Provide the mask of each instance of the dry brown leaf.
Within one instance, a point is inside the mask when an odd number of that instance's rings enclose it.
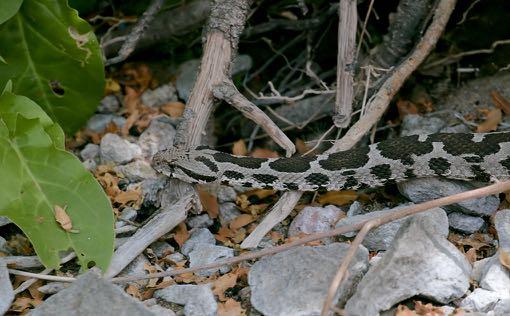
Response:
[[[242,214],[238,216],[229,223],[229,227],[233,230],[236,230],[251,223],[255,221],[255,219],[252,215],[248,214]]]
[[[176,229],[175,236],[174,234],[174,239],[181,248],[182,246],[187,239],[188,241],[189,236],[189,232],[188,231],[185,223],[183,222],[181,223],[180,223]]]
[[[402,118],[407,115],[412,114],[419,114],[419,110],[417,106],[412,102],[407,100],[403,100],[401,99],[396,102],[398,113],[399,111],[399,117]]]
[[[305,154],[309,149],[306,145],[304,141],[303,140],[298,138],[295,142],[296,151],[300,154]]]
[[[420,301],[415,301],[415,312],[420,316],[443,316],[444,312],[442,308],[440,307],[435,306],[430,303],[424,304]]]
[[[505,114],[506,115],[510,115],[510,101],[509,101],[502,95],[499,92],[495,91],[491,91],[490,95],[491,95],[492,100],[496,107],[500,108]]]
[[[217,315],[220,316],[245,316],[246,314],[246,310],[242,308],[240,303],[231,298],[226,301],[226,302],[218,304],[218,308]]]
[[[481,133],[495,131],[502,120],[502,113],[501,109],[497,108],[493,108],[487,113],[485,121],[479,124],[477,128],[477,132]]]
[[[275,190],[261,189],[254,189],[256,190],[251,190],[243,193],[243,195],[251,196],[255,196],[259,199],[263,199],[273,195],[277,193],[276,192]]]
[[[58,205],[54,205],[54,214],[56,222],[67,232],[74,233],[79,233],[79,230],[77,230],[73,229],[72,221],[70,217],[66,212],[67,206],[62,207]]]
[[[476,261],[477,261],[477,255],[476,250],[475,248],[471,248],[464,254],[468,261],[472,264]]]
[[[330,191],[325,194],[319,196],[318,201],[321,205],[330,204],[336,205],[339,206],[345,205],[357,199],[358,196],[356,192],[351,190],[348,190],[344,191]]]
[[[226,226],[222,226],[218,231],[216,235],[215,234],[215,239],[223,243],[227,243],[234,235],[235,237],[235,232],[230,229],[230,228]]]
[[[12,249],[17,253],[19,254],[26,255],[30,255],[34,253],[34,251],[29,240],[23,235],[18,233],[14,235],[10,237],[10,238],[7,242],[7,246]]]
[[[208,214],[210,218],[214,219],[218,217],[219,211],[219,207],[218,203],[217,198],[216,196],[206,191],[199,187],[198,190],[200,200],[202,204],[203,208]]]
[[[502,249],[500,249],[499,252],[499,260],[502,265],[509,269],[510,269],[510,254]]]
[[[112,78],[106,78],[105,85],[105,95],[114,94],[119,93],[121,90],[121,88],[118,82]]]
[[[232,147],[232,154],[235,155],[242,156],[246,156],[248,152],[245,142],[242,139],[235,142]]]
[[[26,297],[17,297],[12,304],[10,308],[10,311],[15,312],[23,312],[40,304],[40,302],[38,302],[32,298]]]
[[[123,127],[122,125],[121,133],[124,137],[125,136],[129,135],[129,132],[130,130],[140,118],[140,114],[138,110],[136,109],[130,113],[130,114],[124,123]]]
[[[414,311],[410,310],[407,306],[403,305],[399,305],[397,308],[395,315],[396,316],[417,316],[417,315]]]
[[[250,156],[256,158],[278,158],[279,156],[280,155],[276,152],[268,149],[259,148],[255,148],[251,153]]]
[[[140,300],[142,299],[142,294],[138,286],[134,284],[129,284],[125,290],[125,292],[133,297],[134,297]]]
[[[136,65],[128,63],[122,67],[123,77],[127,78],[122,82],[127,86],[125,87],[131,86],[142,92],[146,90],[147,88],[151,88],[155,86],[152,76],[151,72],[148,66],[143,64],[138,64]]]
[[[212,286],[212,290],[215,295],[217,295],[219,300],[221,301],[225,301],[228,299],[225,295],[224,293],[226,290],[235,286],[238,278],[238,274],[234,272],[229,273],[221,276],[213,282]]]
[[[185,106],[186,105],[180,102],[171,102],[161,106],[161,111],[169,116],[174,118],[181,117],[184,111]]]
[[[140,189],[133,189],[135,190],[124,191],[120,191],[115,197],[113,201],[122,205],[125,205],[130,202],[136,202],[140,200],[141,200],[142,196]]]

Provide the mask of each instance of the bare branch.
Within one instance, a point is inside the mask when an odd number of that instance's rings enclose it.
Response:
[[[357,4],[355,0],[340,0],[339,13],[338,40],[336,93],[335,108],[333,119],[335,126],[342,128],[349,126],[351,117],[354,92],[354,67],[356,32],[357,16]]]
[[[275,123],[261,110],[239,92],[231,80],[224,80],[222,84],[213,87],[213,94],[216,98],[221,99],[232,105],[242,113],[246,117],[261,126],[264,131],[279,145],[286,151],[286,156],[289,157],[295,153],[295,147],[293,143]]]
[[[109,59],[105,61],[105,66],[107,66],[121,62],[125,60],[134,50],[138,42],[150,23],[161,8],[165,0],[153,0],[153,2],[149,5],[148,9],[144,12],[142,17],[139,21],[135,26],[121,47],[118,52],[118,56]]]

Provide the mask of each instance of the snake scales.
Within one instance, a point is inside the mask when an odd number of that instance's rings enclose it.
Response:
[[[156,170],[166,175],[192,183],[203,183],[218,182],[256,188],[270,188],[278,190],[289,190],[312,191],[321,189],[332,190],[359,189],[382,186],[391,183],[400,182],[406,179],[437,176],[452,179],[486,182],[496,179],[510,179],[510,132],[479,134],[474,133],[458,134],[437,134],[408,136],[380,142],[372,145],[335,153],[312,156],[297,156],[289,158],[256,158],[235,156],[207,148],[201,147],[186,151],[170,149],[159,152],[153,159],[153,165]]]

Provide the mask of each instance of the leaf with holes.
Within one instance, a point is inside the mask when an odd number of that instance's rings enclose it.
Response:
[[[35,103],[24,97],[16,96],[7,91],[0,96],[0,175],[0,215],[9,217],[14,223],[20,227],[31,241],[38,255],[45,266],[55,268],[59,266],[60,252],[72,249],[76,252],[81,265],[86,268],[92,261],[103,270],[107,268],[113,251],[114,232],[113,227],[113,213],[108,199],[100,186],[77,158],[63,149],[63,142],[53,122]],[[56,206],[65,207],[65,215],[55,211]],[[24,110],[33,108],[25,117]]]
[[[104,73],[100,49],[96,38],[87,22],[78,17],[77,12],[69,7],[66,0],[32,0],[23,2],[18,12],[7,21],[0,25],[0,55],[6,62],[0,64],[0,86],[4,86],[8,80],[13,79],[13,92],[25,95],[37,103],[70,134],[83,125],[96,108],[103,93],[104,85]]]
[[[24,0],[9,0],[5,1],[5,0],[0,2],[0,24],[1,24],[10,19],[19,9],[23,1]]]

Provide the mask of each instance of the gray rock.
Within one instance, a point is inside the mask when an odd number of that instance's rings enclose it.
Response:
[[[180,98],[187,102],[189,98],[190,93],[193,86],[199,69],[200,63],[200,59],[193,59],[183,63],[179,66],[177,78],[176,83],[176,87]],[[250,56],[246,55],[239,55],[233,60],[232,75],[245,71],[251,68],[252,64],[252,60]]]
[[[314,207],[308,206],[302,209],[299,213],[293,220],[290,225],[288,234],[291,236],[295,236],[301,234],[301,233],[308,234],[323,232],[331,229],[334,225],[345,213],[339,208],[332,205],[324,207]]]
[[[499,245],[500,249],[510,254],[510,209],[504,209],[506,210],[501,210],[496,213],[494,219],[494,223],[496,230],[498,234],[499,241]]]
[[[96,160],[91,159],[87,159],[82,162],[82,164],[86,170],[93,171],[97,168],[97,164]]]
[[[419,179],[414,179],[404,182],[399,183],[398,186],[400,192],[414,203],[420,203],[426,201],[451,195],[473,189],[475,186],[471,183],[460,181],[447,180],[438,178],[423,178]],[[443,207],[446,209],[472,215],[491,216],[497,209],[500,202],[498,196],[489,196],[481,198],[469,200],[448,206]]]
[[[482,218],[468,215],[461,213],[455,212],[451,212],[453,213],[448,214],[448,219],[450,227],[464,233],[469,234],[473,233],[479,230],[484,226],[485,222]]]
[[[141,157],[142,152],[139,146],[135,144],[131,143],[117,135],[116,134],[108,133],[101,138],[100,149],[100,154],[102,163],[106,163],[111,162],[121,164],[129,162],[136,158]]]
[[[493,311],[495,316],[509,315],[510,313],[510,299],[501,299],[494,307]]]
[[[209,285],[172,285],[163,289],[155,291],[154,297],[161,299],[170,303],[184,305],[184,315],[189,316],[215,316],[217,312],[217,304],[212,291]]]
[[[377,227],[373,229],[367,234],[362,243],[366,247],[371,251],[385,250],[389,248],[398,230],[406,218],[402,218]],[[394,209],[386,209],[363,214],[341,219],[336,225],[336,228],[356,224],[384,215],[393,213],[409,205],[404,205]],[[358,233],[354,232],[342,234],[347,237],[353,237]]]
[[[149,246],[153,251],[155,255],[159,258],[162,258],[173,253],[175,250],[173,246],[172,246],[168,243],[164,241],[156,241]]]
[[[177,314],[171,310],[167,308],[162,307],[161,305],[156,304],[148,307],[155,315],[162,316],[174,316]]]
[[[127,224],[126,221],[134,221],[138,215],[138,214],[137,210],[131,207],[125,207],[122,211],[119,217],[120,220],[116,221],[115,226],[115,228],[119,228],[124,226]]]
[[[187,221],[188,225],[193,228],[205,228],[210,226],[214,224],[214,221],[207,215],[209,214],[203,214],[198,216],[190,217]]]
[[[109,95],[107,96],[106,96],[101,100],[99,105],[97,109],[97,112],[102,113],[113,113],[119,110],[120,106],[120,105],[119,101],[115,95]]]
[[[143,201],[144,205],[155,205],[159,206],[160,200],[158,194],[165,186],[167,183],[168,177],[159,175],[156,179],[146,179],[141,182],[141,189],[144,197]]]
[[[365,212],[360,202],[358,201],[354,201],[349,207],[347,214],[348,217],[352,217],[356,215],[361,215],[365,213]]]
[[[8,245],[6,239],[0,236],[0,252],[1,252],[5,255],[10,255],[12,254],[11,250],[10,250]]]
[[[0,216],[0,227],[11,223],[10,219],[4,216]]]
[[[131,182],[138,182],[147,179],[153,179],[157,178],[156,172],[152,167],[148,161],[140,159],[137,159],[125,165],[115,166],[114,171],[121,174]]]
[[[493,308],[500,299],[498,294],[495,292],[479,288],[477,288],[465,298],[461,301],[460,306],[462,308],[466,311],[475,312],[487,312],[493,309]]]
[[[237,194],[235,190],[231,187],[230,186],[226,186],[220,185],[217,191],[217,198],[219,203],[233,202],[236,200]]]
[[[492,258],[485,258],[474,262],[472,271],[471,278],[478,283],[480,283],[480,281],[483,275],[487,269],[487,264],[491,262]]]
[[[484,289],[496,292],[500,294],[500,298],[504,299],[509,298],[510,300],[510,271],[503,266],[501,264],[499,260],[499,254],[496,254],[485,264],[480,281],[480,287]]]
[[[435,208],[424,213],[418,214],[405,220],[395,237],[391,246],[380,261],[372,268],[368,272],[358,285],[356,292],[349,300],[345,306],[345,314],[350,315],[376,315],[380,312],[389,309],[394,305],[408,298],[418,295],[423,296],[444,304],[463,296],[469,287],[469,277],[471,273],[471,265],[460,251],[446,239],[448,232],[447,214],[441,209]]]
[[[83,161],[84,160],[91,159],[95,159],[99,154],[99,146],[95,144],[91,143],[89,143],[81,150],[80,155]]]
[[[176,263],[186,260],[186,258],[181,253],[177,252],[176,252],[169,255],[164,258],[165,260],[170,261]]]
[[[143,104],[149,107],[158,107],[170,102],[174,102],[178,100],[177,98],[176,91],[175,87],[171,83],[167,83],[153,90],[149,89],[144,92],[141,96],[141,100]]]
[[[14,299],[14,294],[6,262],[0,259],[0,314],[3,315],[8,311]]]
[[[169,117],[165,115],[161,115],[152,119],[152,120],[149,126],[140,136],[138,143],[142,149],[144,157],[148,160],[151,160],[155,153],[161,150],[173,147],[173,142],[176,132],[175,128],[173,126]]]
[[[439,118],[435,117],[426,116],[418,115],[405,115],[402,121],[401,130],[401,136],[416,135],[429,134],[436,133],[446,126],[446,122]]]
[[[234,253],[233,249],[227,247],[210,244],[197,244],[189,254],[189,265],[191,268],[197,266],[213,263],[217,261],[233,257]],[[231,268],[227,265],[222,267],[195,272],[197,275],[206,277],[212,275],[218,271],[223,274],[229,272]]]
[[[449,126],[446,127],[440,130],[441,133],[470,133],[471,131],[468,126],[467,126],[463,124],[457,124],[459,125]]]
[[[183,245],[181,251],[184,255],[188,255],[196,246],[202,244],[215,245],[216,241],[214,236],[208,229],[204,228],[199,228],[201,229],[197,229],[192,232],[190,237]]]
[[[145,268],[146,266],[150,266],[151,265],[149,260],[142,254],[140,254],[128,265],[118,274],[119,278],[121,276],[128,276],[135,275],[148,274],[148,272]],[[141,280],[131,284],[134,284],[142,286],[147,285],[148,281],[149,280]]]
[[[240,215],[241,215],[241,213],[238,209],[235,203],[229,202],[224,203],[220,204],[219,209],[219,216],[220,222],[223,226],[224,225],[228,223]]]
[[[35,308],[30,314],[34,316],[71,315],[119,315],[123,316],[140,315],[140,316],[155,315],[140,302],[125,293],[117,286],[101,278],[97,272],[90,271],[81,276],[69,287],[46,299],[44,303]]]
[[[336,272],[350,245],[343,243],[333,243],[326,246],[312,247],[308,246],[296,248],[268,257],[264,257],[254,264],[249,272],[248,280],[251,290],[251,302],[254,308],[266,316],[287,315],[319,315],[328,290],[328,286]],[[350,295],[361,277],[368,267],[368,251],[363,247],[359,247],[347,273],[347,279],[342,282],[337,299],[342,304]]]
[[[117,127],[122,128],[127,120],[124,117],[116,115],[110,114],[95,114],[89,119],[87,123],[86,128],[94,132],[100,133],[104,131],[109,123],[113,122]]]

